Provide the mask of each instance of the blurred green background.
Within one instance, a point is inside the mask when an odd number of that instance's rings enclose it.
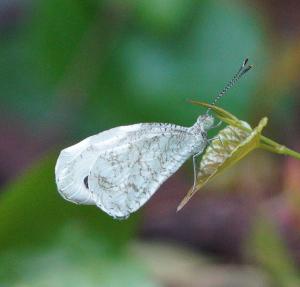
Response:
[[[216,1],[172,0],[46,0],[40,1],[0,0],[0,135],[0,286],[158,286],[245,287],[300,286],[300,163],[295,160],[263,152],[255,152],[202,190],[179,214],[175,208],[192,184],[192,167],[190,161],[168,180],[142,209],[125,221],[115,221],[93,206],[76,206],[62,199],[57,193],[54,178],[54,165],[60,150],[86,137],[112,127],[142,122],[167,122],[190,126],[204,110],[189,104],[186,99],[200,100],[210,102],[232,76],[246,56],[256,67],[218,104],[254,126],[263,115],[270,118],[265,134],[296,150],[300,149],[299,111],[300,23],[300,3],[295,0]]]

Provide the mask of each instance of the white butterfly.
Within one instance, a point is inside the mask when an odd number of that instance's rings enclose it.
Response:
[[[89,137],[78,143],[61,151],[55,167],[56,182],[60,195],[67,200],[79,204],[94,204],[114,218],[126,218],[145,204],[160,186],[164,182],[181,167],[184,162],[192,156],[194,165],[194,187],[196,182],[196,171],[195,160],[198,155],[202,153],[208,143],[207,131],[213,127],[214,119],[208,112],[199,117],[193,127],[184,127],[171,124],[151,123],[138,124],[114,128]],[[238,72],[217,97],[213,103],[214,105],[238,79],[252,67],[246,65],[249,59],[246,59]]]

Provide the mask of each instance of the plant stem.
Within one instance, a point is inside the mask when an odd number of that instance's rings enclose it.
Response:
[[[271,152],[273,152],[279,154],[291,156],[300,160],[300,153],[297,152],[288,148],[287,147],[276,142],[266,137],[261,135],[261,142],[260,147]]]

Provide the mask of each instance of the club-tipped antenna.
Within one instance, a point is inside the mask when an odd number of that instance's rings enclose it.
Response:
[[[248,58],[246,58],[243,62],[241,66],[238,71],[233,77],[225,86],[222,91],[218,94],[214,100],[213,99],[212,105],[214,105],[226,94],[228,90],[234,86],[239,79],[253,67],[253,65],[247,65],[248,61]],[[211,109],[212,108],[208,108],[207,111],[207,115]]]

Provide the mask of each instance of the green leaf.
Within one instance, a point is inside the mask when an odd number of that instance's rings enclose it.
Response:
[[[214,105],[203,102],[189,100],[189,102],[195,105],[196,105],[211,109],[216,115],[220,120],[230,125],[243,129],[247,131],[251,131],[251,127],[249,127],[249,124],[245,122],[240,120],[232,114],[225,110],[221,108]]]
[[[236,117],[227,111],[221,108],[211,104],[190,100],[189,101],[189,102],[195,105],[205,107],[211,109],[216,115],[220,120],[228,124],[249,132],[252,130],[249,128],[248,124],[245,124],[245,122],[240,120]],[[274,141],[262,135],[260,137],[260,145],[259,147],[270,152],[276,153],[278,154],[291,156],[295,158],[300,159],[300,153],[290,149],[285,146]]]
[[[261,120],[256,128],[253,130],[247,122],[240,120],[229,112],[221,108],[211,104],[190,100],[189,101],[190,103],[207,108],[214,112],[217,117],[222,121],[230,125],[220,131],[216,138],[207,149],[201,161],[197,178],[196,186],[190,190],[178,206],[177,211],[183,208],[195,193],[210,180],[225,169],[235,164],[250,152],[256,148],[261,148],[274,153],[291,156],[300,160],[300,154],[262,135],[261,132],[266,125],[268,120],[266,117]]]
[[[228,168],[236,163],[244,157],[250,152],[259,146],[262,129],[267,125],[267,118],[263,118],[255,129],[251,130],[251,127],[245,122],[240,121],[236,118],[235,121],[239,121],[240,124],[248,130],[229,125],[218,133],[217,137],[213,140],[203,156],[200,165],[195,188],[190,189],[188,193],[184,198],[178,207],[178,210],[182,209],[185,204],[190,200],[192,196],[210,180],[227,168]],[[222,117],[227,117],[226,115],[222,115]]]

